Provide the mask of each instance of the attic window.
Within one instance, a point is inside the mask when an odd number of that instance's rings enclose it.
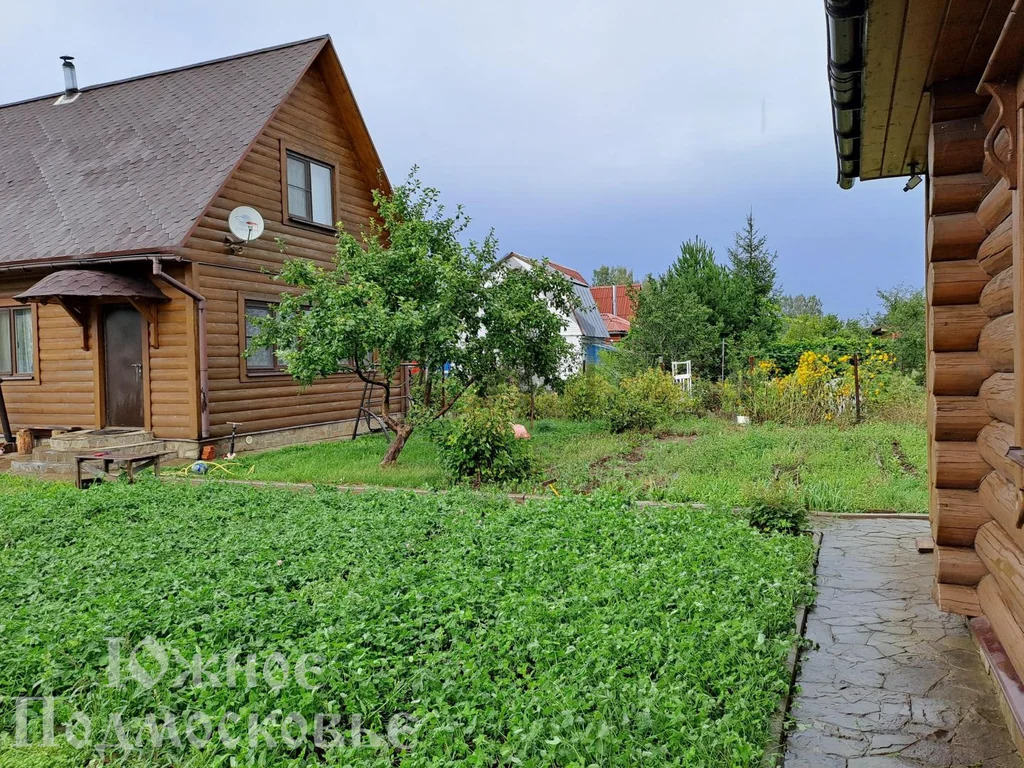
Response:
[[[288,150],[287,155],[287,205],[288,217],[292,220],[334,228],[333,200],[333,168],[326,164]]]

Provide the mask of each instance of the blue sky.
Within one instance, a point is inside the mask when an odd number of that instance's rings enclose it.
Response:
[[[711,5],[690,0],[453,0],[366,2],[137,2],[38,0],[6,6],[0,33],[0,68],[11,75],[0,81],[0,103],[61,90],[60,54],[75,55],[81,85],[97,83],[330,32],[389,175],[397,183],[415,163],[424,181],[441,189],[447,202],[466,204],[478,236],[493,226],[503,248],[572,265],[587,275],[601,263],[630,265],[637,274],[662,272],[677,254],[679,242],[699,234],[722,256],[749,209],[779,255],[778,276],[786,293],[818,293],[827,310],[854,317],[876,306],[875,290],[900,283],[922,285],[924,186],[905,194],[900,180],[870,182],[845,192],[836,186],[825,62],[824,12],[820,0],[721,0]]]

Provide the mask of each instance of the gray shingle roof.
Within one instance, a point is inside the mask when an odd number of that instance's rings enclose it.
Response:
[[[156,301],[167,301],[167,297],[148,279],[103,270],[81,269],[68,269],[50,273],[30,288],[14,298],[25,303],[30,300],[43,302],[56,297],[82,297],[87,298],[98,297],[140,299]]]
[[[71,104],[54,105],[56,95],[0,107],[0,265],[23,261],[178,246],[246,149],[327,40],[323,37],[115,83],[85,88]]]

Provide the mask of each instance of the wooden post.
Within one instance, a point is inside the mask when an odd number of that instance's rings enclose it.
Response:
[[[859,353],[855,353],[853,357],[853,364],[855,384],[855,423],[861,423],[861,390],[859,372]]]

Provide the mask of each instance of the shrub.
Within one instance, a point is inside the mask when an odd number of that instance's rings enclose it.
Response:
[[[591,370],[573,376],[566,383],[563,398],[566,416],[575,421],[595,421],[608,418],[612,402],[616,395],[616,390],[607,379]]]
[[[515,439],[512,427],[515,397],[508,393],[498,393],[486,398],[475,394],[465,396],[455,416],[447,421],[437,437],[438,452],[441,464],[450,480],[457,482],[465,478],[472,478],[479,482],[505,482],[525,479],[534,473],[534,464],[531,448],[527,441]]]
[[[745,495],[745,505],[750,525],[762,531],[772,533],[797,534],[807,526],[809,519],[807,510],[803,505],[793,485],[785,481],[773,481],[773,482],[752,487]]]
[[[625,379],[621,383],[621,389],[628,394],[651,404],[657,413],[657,418],[674,418],[683,415],[687,408],[689,398],[683,390],[673,379],[669,373],[655,368],[650,368],[635,376]]]
[[[616,393],[609,410],[609,419],[612,432],[619,433],[630,431],[649,431],[659,422],[661,412],[656,404],[642,397],[639,392],[622,389]]]
[[[722,384],[706,379],[694,379],[693,388],[690,396],[691,400],[688,406],[688,413],[699,416],[711,413],[720,413],[723,408],[723,401]]]
[[[535,419],[560,419],[566,417],[566,410],[563,398],[555,390],[543,390],[537,392],[534,397],[533,409]],[[530,392],[524,392],[519,395],[516,412],[522,419],[529,419],[531,412]]]

